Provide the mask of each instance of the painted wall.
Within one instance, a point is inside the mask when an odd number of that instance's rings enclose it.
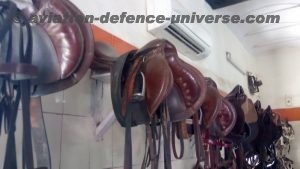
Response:
[[[242,75],[226,61],[225,54],[226,51],[230,51],[234,60],[239,64],[242,69],[255,72],[254,68],[255,58],[248,53],[230,30],[223,24],[207,24],[203,26],[211,33],[213,41],[214,42],[211,55],[206,59],[198,61],[192,61],[188,58],[184,56],[181,57],[186,61],[200,69],[205,74],[214,78],[221,89],[227,92],[233,88],[235,84],[239,83],[246,87],[246,78]],[[79,0],[73,0],[83,11],[84,13],[97,15],[104,14],[107,12],[111,12],[111,14],[121,14],[121,12],[128,12],[128,14],[146,14],[146,0],[130,0],[128,1],[112,0],[107,3],[106,1],[96,0],[88,0],[83,3]],[[95,23],[97,26],[114,35],[137,47],[141,47],[155,37],[148,33],[146,24],[129,24],[123,23],[113,24],[109,23],[105,24]],[[179,2],[190,11],[195,11],[198,13],[209,14],[213,13],[209,6],[202,0],[195,1],[183,0]]]
[[[300,72],[300,48],[286,48],[280,50],[274,51],[257,57],[258,68],[258,72],[259,77],[263,82],[263,86],[261,87],[261,91],[260,95],[263,105],[270,105],[274,108],[283,108],[300,107],[300,76],[298,76]],[[291,98],[291,104],[286,104],[287,98]]]
[[[289,156],[295,163],[294,168],[300,168],[299,157],[300,159],[300,148],[299,144],[300,139],[299,135],[300,123],[299,124],[300,116],[300,76],[299,78],[300,70],[300,49],[296,48],[287,48],[278,50],[267,53],[257,57],[258,70],[258,74],[259,78],[263,81],[263,86],[261,87],[260,98],[264,107],[270,104],[275,111],[280,112],[282,117],[292,120],[291,124],[293,125],[295,132],[295,138],[291,145],[291,151]],[[291,104],[286,103],[287,98],[291,98]]]

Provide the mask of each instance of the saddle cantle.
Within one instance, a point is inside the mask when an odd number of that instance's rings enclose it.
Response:
[[[35,89],[33,92],[33,95],[44,95],[63,90],[72,86],[78,83],[88,70],[93,60],[94,56],[94,41],[92,29],[90,24],[84,23],[79,22],[78,25],[83,38],[83,43],[80,44],[83,46],[83,53],[80,60],[79,64],[74,68],[74,70],[68,77],[57,80],[53,82],[47,83],[41,82],[36,84]],[[69,9],[73,16],[83,16],[84,14],[73,4],[68,0],[62,0],[63,4]],[[76,43],[80,43],[80,40],[79,42]]]
[[[59,77],[52,77],[56,79],[48,79],[52,81],[54,80],[63,79],[69,77],[75,70],[80,63],[82,59],[84,50],[84,38],[80,27],[78,23],[76,22],[58,23],[38,22],[37,25],[44,30],[47,35],[50,39],[53,47],[57,57],[57,64],[59,64],[59,69],[56,70],[59,71]],[[71,11],[70,7],[66,6],[63,1],[57,0],[34,0],[33,7],[24,11],[29,18],[33,14],[39,16],[48,15],[54,15],[65,16],[72,17],[75,11]],[[40,62],[44,62],[43,57]]]

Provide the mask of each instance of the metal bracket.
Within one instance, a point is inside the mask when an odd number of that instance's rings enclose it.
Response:
[[[231,55],[231,53],[227,51],[226,54],[226,58],[229,63],[239,71],[242,75],[246,75],[246,72],[242,69],[234,62],[233,61]]]
[[[103,137],[112,126],[116,118],[113,110],[109,110],[109,111],[108,115],[107,112],[100,112],[102,108],[101,107],[106,105],[103,105],[103,91],[104,93],[103,84],[102,86],[102,90],[99,94],[95,91],[92,95],[94,101],[95,100],[96,101],[91,104],[100,104],[100,107],[96,107],[94,109],[94,114],[93,118],[94,118],[98,119],[95,121],[99,124],[95,127],[94,133],[95,131],[95,137],[97,141],[101,140]],[[110,83],[110,73],[101,73],[94,71],[96,72],[92,72],[91,77],[91,79],[93,79],[97,81],[99,83]],[[94,86],[97,91],[98,89],[97,84],[96,86]],[[99,117],[99,115],[101,118],[101,121]],[[102,115],[103,116],[105,117],[102,118]],[[104,113],[105,115],[105,116],[103,115]]]
[[[113,124],[116,119],[114,112],[113,111],[111,112],[104,118],[105,119],[101,121],[100,125],[97,126],[95,132],[95,134],[96,140],[100,140],[110,128]]]

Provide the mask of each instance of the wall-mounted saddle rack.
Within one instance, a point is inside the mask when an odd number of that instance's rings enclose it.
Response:
[[[246,75],[246,70],[245,72],[242,68],[241,69],[239,65],[235,63],[232,59],[231,54],[230,52],[226,52],[226,58],[229,63],[235,68],[243,75]]]
[[[95,116],[97,116],[96,118],[98,118],[98,116],[104,117],[103,118],[99,119],[94,119],[95,121],[99,121],[100,123],[97,123],[96,127],[94,131],[96,140],[101,140],[113,124],[116,119],[115,115],[113,110],[109,111],[109,113],[104,112],[100,112],[100,110],[96,111],[98,112],[94,112]],[[110,83],[110,73],[100,73],[96,71],[92,71],[91,76],[91,78],[97,81],[97,83]],[[100,101],[101,102],[103,98],[103,94],[104,90],[103,86],[101,87],[96,85],[96,89],[93,93],[94,100],[95,98],[98,102],[100,100],[96,98],[101,98]],[[100,93],[98,95],[99,90],[101,90]],[[102,116],[104,115],[102,114],[106,114],[105,117]],[[103,106],[105,105],[103,104],[99,104]],[[101,108],[103,107],[98,107]]]

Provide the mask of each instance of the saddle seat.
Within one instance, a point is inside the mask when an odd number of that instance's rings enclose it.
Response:
[[[40,23],[31,25],[33,42],[32,43],[32,64],[36,69],[30,68],[22,69],[22,66],[14,71],[22,75],[22,72],[33,72],[31,83],[32,87],[32,95],[35,96],[45,95],[63,90],[72,86],[78,82],[88,70],[92,62],[94,55],[94,41],[91,27],[89,24],[73,22],[71,23],[44,23]],[[45,14],[51,14],[60,15],[67,14],[70,16],[83,15],[81,11],[68,0],[61,1],[59,0],[35,0],[33,5],[26,8],[22,11],[28,18],[32,14],[40,15]],[[12,37],[14,44],[14,48],[18,48],[18,43],[20,34],[18,25],[13,23],[12,30],[14,33]],[[19,64],[18,51],[17,49],[12,51],[12,64]],[[11,71],[6,67],[2,67],[1,71]],[[8,45],[6,43],[0,47],[4,50],[4,47]],[[27,38],[26,33],[24,37],[26,43]],[[27,78],[24,76],[20,76],[19,78]],[[28,44],[24,43],[24,47]],[[0,62],[3,63],[3,58]]]

